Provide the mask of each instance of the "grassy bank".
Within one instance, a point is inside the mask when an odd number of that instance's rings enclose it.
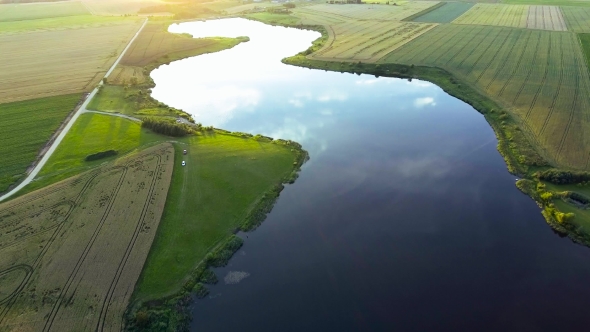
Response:
[[[0,162],[0,193],[6,191],[9,187],[17,182],[24,176],[27,169],[36,159],[38,154],[66,117],[82,99],[80,94],[67,95],[0,104],[0,115],[3,119],[0,123],[0,153],[1,157]]]
[[[252,138],[244,138],[213,132],[206,132],[201,135],[181,139],[176,146],[176,165],[186,160],[186,166],[175,169],[169,194],[158,237],[153,247],[142,276],[136,290],[136,300],[150,300],[173,294],[183,285],[186,277],[211,249],[241,227],[267,193],[271,195],[277,185],[287,182],[292,170],[296,155],[289,149],[279,144],[273,144]],[[187,149],[187,154],[183,155],[183,149]]]

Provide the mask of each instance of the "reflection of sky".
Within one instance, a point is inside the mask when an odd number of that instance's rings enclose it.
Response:
[[[242,19],[225,19],[216,21],[183,23],[169,27],[171,32],[190,33],[195,37],[218,36],[234,37],[247,35],[251,40],[229,50],[178,61],[159,68],[152,73],[156,85],[152,95],[159,100],[193,114],[195,121],[233,131],[257,133],[276,138],[292,139],[304,145],[312,157],[308,167],[321,155],[339,164],[337,170],[325,170],[324,180],[338,182],[345,178],[351,180],[345,186],[353,186],[357,182],[370,181],[371,175],[383,173],[396,180],[392,182],[387,179],[376,182],[374,186],[404,187],[409,184],[400,180],[431,182],[444,177],[451,169],[452,160],[465,150],[471,150],[493,137],[490,130],[475,132],[471,123],[479,117],[471,108],[451,98],[435,85],[426,82],[313,70],[283,64],[280,60],[305,49],[319,36],[317,32],[270,26]],[[460,137],[479,136],[483,133],[484,139],[466,140]],[[347,156],[354,152],[359,158],[353,161]],[[357,146],[359,140],[366,140],[365,145]],[[482,126],[487,128],[486,122],[478,121]]]
[[[198,122],[208,125],[246,131],[254,129],[270,132],[273,128],[237,128],[245,124],[243,120],[232,123],[232,119],[241,117],[242,113],[255,111],[262,114],[272,108],[272,112],[285,114],[297,112],[296,108],[311,107],[318,107],[318,103],[323,104],[321,114],[333,114],[332,109],[341,107],[341,103],[352,97],[351,103],[359,102],[368,93],[388,91],[393,95],[402,95],[408,93],[417,93],[417,100],[428,99],[424,95],[432,85],[412,84],[400,80],[330,73],[289,66],[281,63],[280,59],[306,49],[319,34],[317,32],[267,26],[260,23],[238,19],[228,19],[215,21],[186,23],[171,25],[170,31],[180,33],[190,33],[195,37],[218,36],[234,37],[241,36],[250,36],[250,41],[229,50],[178,61],[155,70],[152,75],[157,85],[153,92],[155,98],[192,114]]]
[[[170,30],[201,36],[249,36],[252,40],[227,51],[178,61],[154,71],[156,99],[190,112],[202,124],[299,141],[312,155],[294,185],[287,186],[263,225],[246,240],[248,255],[232,258],[232,271],[247,271],[252,276],[237,284],[212,286],[211,293],[224,295],[195,304],[195,330],[216,331],[308,331],[345,331],[436,330],[440,321],[447,323],[437,330],[477,330],[491,322],[503,322],[507,314],[517,322],[530,307],[531,323],[555,311],[550,304],[570,297],[586,323],[587,315],[579,304],[587,300],[588,292],[580,292],[589,273],[584,271],[588,257],[562,248],[575,248],[551,234],[533,202],[518,192],[495,146],[495,136],[481,115],[463,102],[450,97],[432,83],[313,70],[284,65],[279,60],[306,49],[319,33],[264,25],[239,19],[176,24]],[[357,317],[366,317],[367,326],[354,325]],[[479,322],[465,329],[465,322]],[[507,330],[503,325],[488,330]]]

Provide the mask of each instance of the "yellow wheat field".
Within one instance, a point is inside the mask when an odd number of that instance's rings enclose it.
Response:
[[[123,20],[119,23],[87,28],[45,31],[11,34],[0,34],[0,86],[0,103],[57,95],[89,91],[97,84],[141,25],[141,20]]]
[[[121,331],[122,317],[141,271],[157,229],[164,206],[173,168],[174,150],[170,144],[162,144],[121,160],[114,164],[67,180],[0,205],[0,331]]]

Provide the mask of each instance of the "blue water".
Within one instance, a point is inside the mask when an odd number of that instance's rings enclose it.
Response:
[[[153,72],[155,98],[193,114],[197,122],[234,131],[240,131],[299,141],[311,154],[295,184],[287,186],[266,221],[254,232],[243,234],[245,245],[225,268],[215,270],[221,282],[210,287],[210,296],[194,304],[192,330],[199,331],[484,331],[512,330],[525,331],[586,330],[590,317],[586,311],[590,301],[590,250],[552,233],[533,201],[518,191],[497,149],[495,135],[483,117],[468,105],[444,93],[439,87],[427,82],[319,71],[284,65],[279,60],[307,48],[319,33],[271,26],[240,19],[175,24],[170,31],[191,33],[195,36],[249,36],[252,40],[229,50],[174,62]]]

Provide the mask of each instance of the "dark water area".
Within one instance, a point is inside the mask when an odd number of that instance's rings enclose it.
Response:
[[[234,131],[255,133],[299,141],[311,155],[295,184],[286,187],[266,221],[254,232],[242,234],[246,242],[227,267],[214,270],[221,281],[210,288],[210,297],[194,302],[192,331],[527,331],[586,331],[590,321],[590,250],[553,233],[533,201],[518,191],[497,149],[494,133],[479,112],[427,82],[327,72],[283,65],[280,59],[306,49],[319,33],[270,26],[238,19],[172,25],[171,31],[188,32],[196,36],[250,36],[251,41],[229,50],[175,62],[153,72],[155,98],[193,114],[198,122]]]

